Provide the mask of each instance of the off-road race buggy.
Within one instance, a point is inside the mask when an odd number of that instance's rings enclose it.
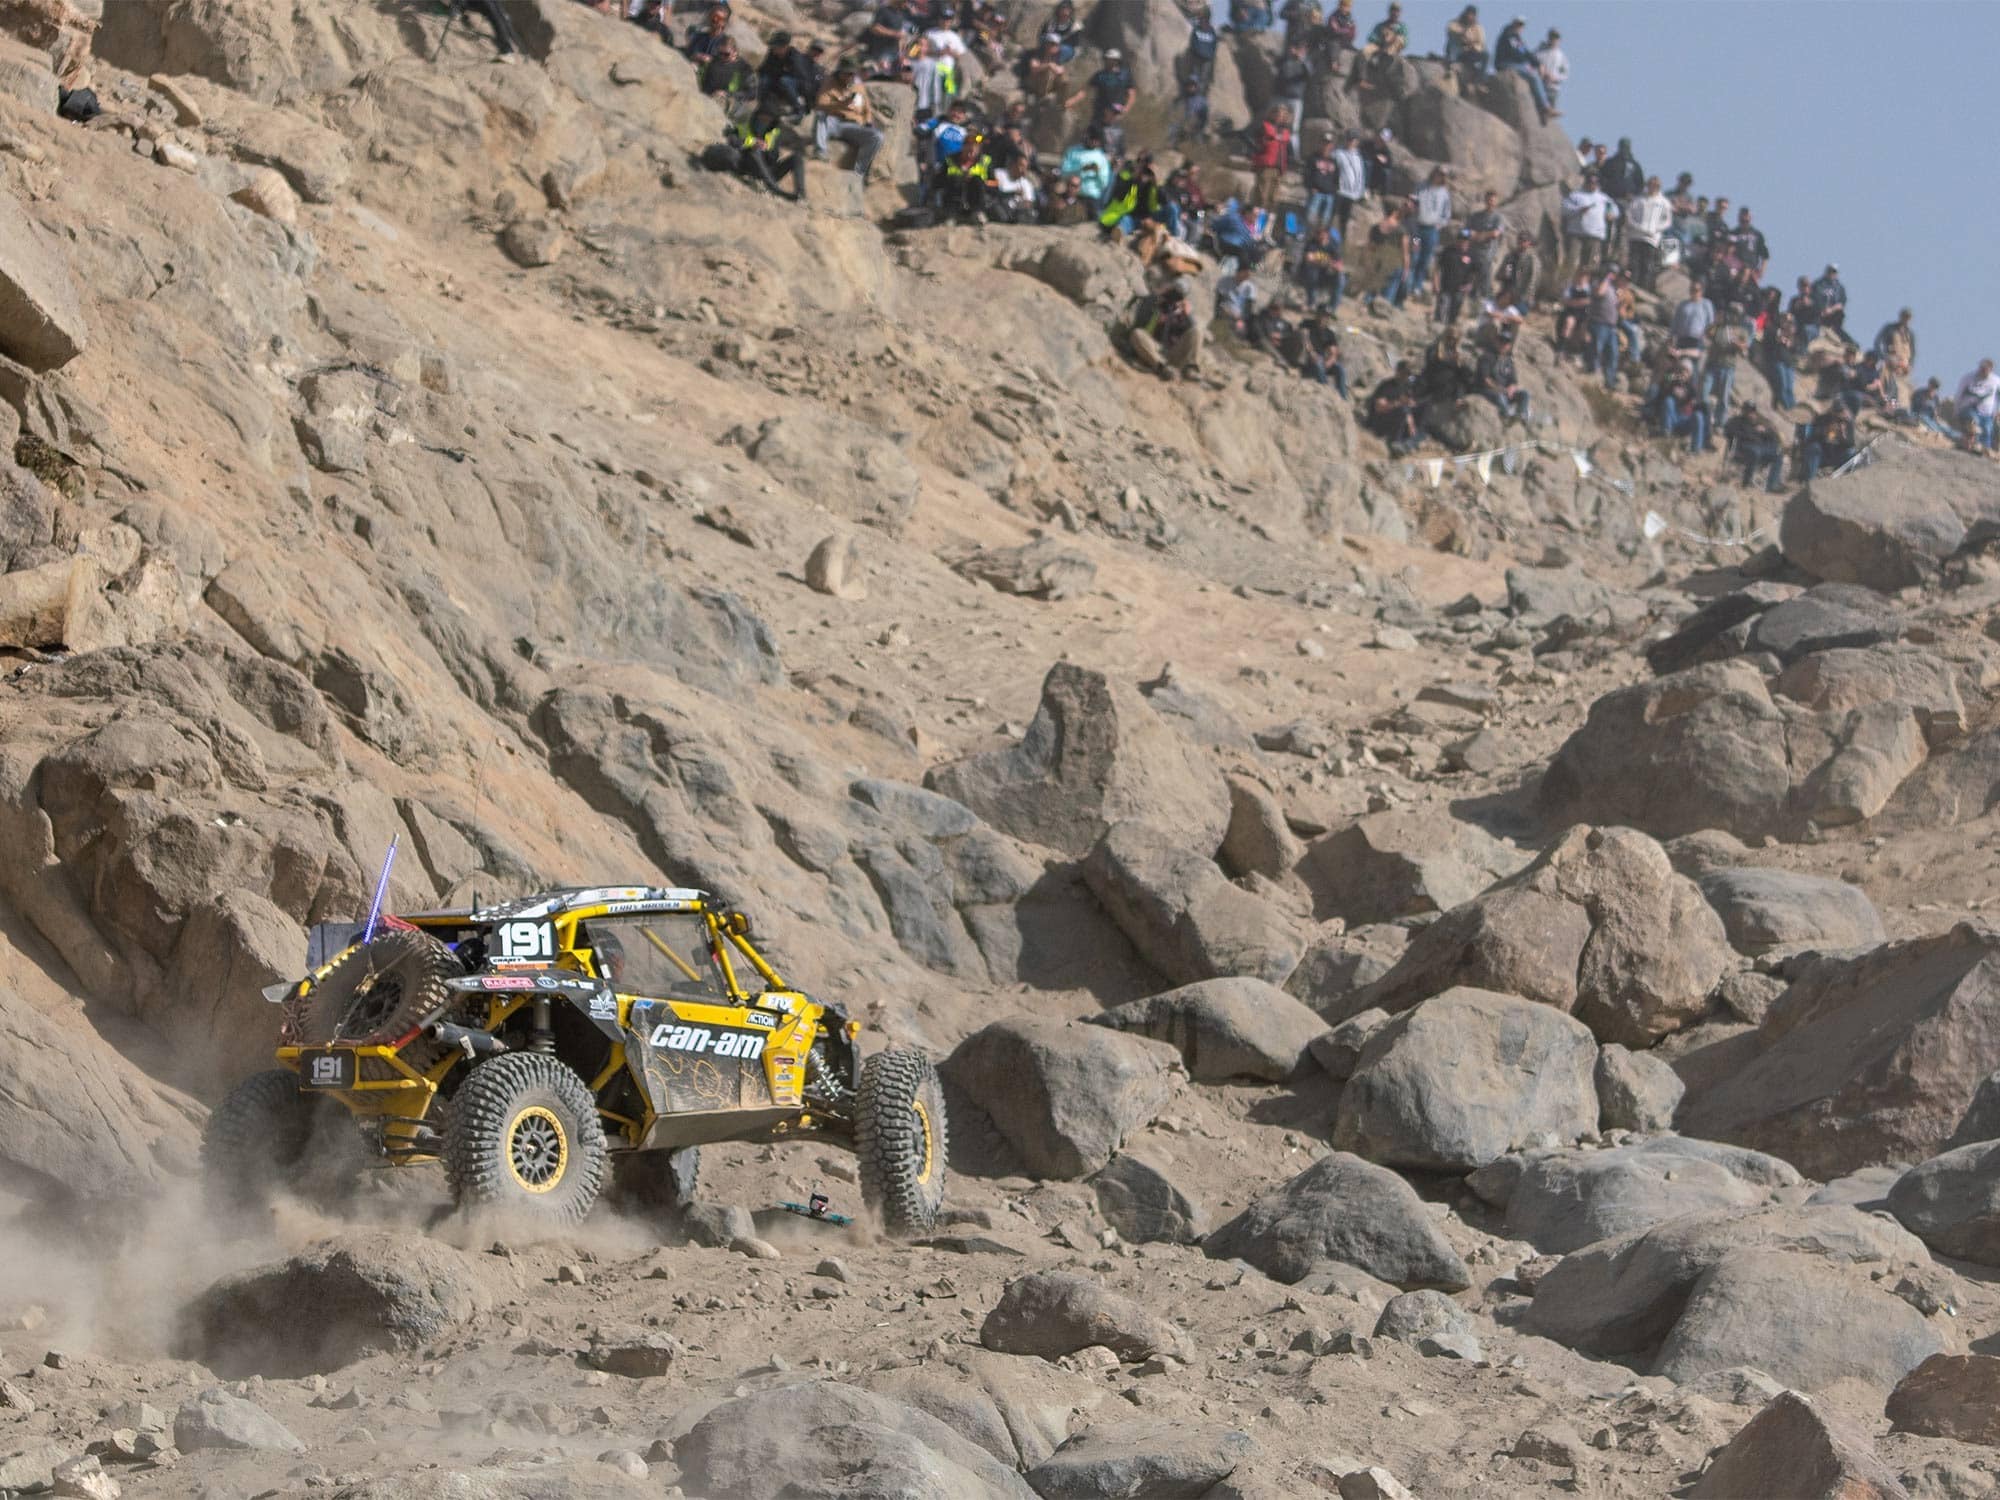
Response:
[[[946,1120],[942,1091],[928,1057],[908,1048],[858,1055],[859,1022],[787,984],[751,943],[749,918],[695,889],[624,887],[556,889],[497,906],[403,915],[373,938],[344,923],[315,927],[307,977],[264,993],[283,1007],[276,1068],[244,1079],[213,1112],[203,1142],[205,1176],[223,1203],[255,1203],[292,1178],[344,1110],[380,1164],[441,1161],[453,1198],[462,1209],[500,1208],[563,1224],[583,1220],[614,1170],[620,1190],[656,1207],[683,1205],[693,1191],[700,1145],[726,1141],[828,1140],[856,1152],[863,1200],[891,1234],[922,1234],[934,1226],[945,1190]]]

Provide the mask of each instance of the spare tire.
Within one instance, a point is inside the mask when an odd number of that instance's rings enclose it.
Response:
[[[304,995],[290,1002],[285,1021],[285,1040],[294,1045],[317,1046],[333,1044],[382,1045],[404,1036],[447,1007],[454,997],[444,981],[465,971],[447,947],[425,932],[396,930],[347,950]]]

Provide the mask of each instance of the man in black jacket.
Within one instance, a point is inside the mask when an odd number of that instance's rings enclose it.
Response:
[[[818,69],[809,56],[794,46],[791,33],[781,30],[772,34],[766,54],[758,68],[760,98],[770,102],[787,115],[798,116],[811,108],[819,91]]]
[[[1622,247],[1628,203],[1643,194],[1646,180],[1645,173],[1633,155],[1629,138],[1620,138],[1615,153],[1604,161],[1599,170],[1600,188],[1617,205],[1618,214],[1611,228],[1609,248]]]

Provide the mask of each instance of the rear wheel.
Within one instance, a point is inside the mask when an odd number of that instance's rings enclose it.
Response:
[[[256,1073],[237,1084],[213,1110],[204,1131],[201,1154],[204,1179],[212,1203],[221,1208],[244,1209],[263,1205],[281,1185],[291,1179],[305,1154],[322,1101],[301,1093],[296,1075],[282,1068]]]
[[[445,1129],[443,1165],[455,1200],[461,1209],[504,1208],[556,1224],[577,1224],[586,1217],[601,1191],[608,1152],[596,1104],[580,1076],[553,1057],[537,1053],[511,1053],[477,1064],[457,1091]]]
[[[932,1231],[942,1208],[946,1178],[947,1124],[942,1089],[929,1057],[913,1049],[894,1049],[865,1058],[856,1097],[856,1146],[863,1200],[878,1213],[885,1229],[894,1236],[918,1236]]]
[[[294,1044],[311,1046],[337,1042],[360,1045],[391,1044],[449,1005],[452,997],[444,981],[464,972],[449,949],[425,932],[390,931],[344,953],[321,979],[287,1008],[284,1039]],[[422,1071],[444,1054],[443,1044],[419,1037],[403,1050],[404,1060]]]

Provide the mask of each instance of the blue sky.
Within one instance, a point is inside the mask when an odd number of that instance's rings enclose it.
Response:
[[[1750,206],[1773,251],[1767,281],[1789,289],[1796,277],[1837,261],[1850,297],[1849,327],[1865,343],[1903,304],[1913,307],[1919,341],[1918,378],[1939,375],[1948,393],[1982,356],[2000,356],[2000,299],[1993,293],[2000,260],[2000,194],[1991,168],[1998,139],[1992,84],[2000,57],[2000,4],[1993,0],[1904,0],[1886,5],[1825,0],[1479,0],[1489,42],[1511,16],[1524,16],[1532,43],[1557,26],[1572,67],[1561,123],[1573,139],[1630,136],[1639,162],[1670,187],[1678,171],[1694,172],[1697,191]],[[1441,52],[1445,26],[1464,0],[1404,0],[1415,53]],[[1386,10],[1386,0],[1355,0],[1363,32]]]

